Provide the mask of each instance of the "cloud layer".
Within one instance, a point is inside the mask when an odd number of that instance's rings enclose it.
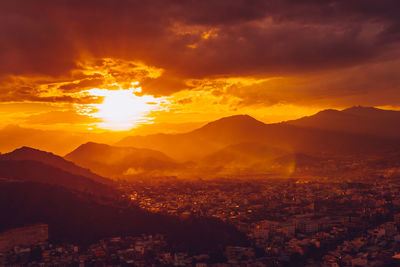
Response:
[[[396,0],[295,0],[203,0],[199,1],[157,0],[55,0],[2,0],[0,6],[0,102],[21,101],[86,104],[95,103],[101,100],[80,94],[90,88],[112,88],[113,84],[127,88],[131,82],[140,81],[144,94],[159,96],[175,96],[176,103],[182,105],[193,105],[193,93],[181,94],[190,91],[203,92],[206,99],[210,93],[219,99],[219,104],[229,103],[232,109],[248,106],[268,106],[285,103],[298,105],[345,106],[355,104],[400,106],[400,97],[392,97],[400,88],[400,42],[400,2]]]

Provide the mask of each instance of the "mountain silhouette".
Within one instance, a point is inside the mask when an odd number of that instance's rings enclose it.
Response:
[[[111,177],[120,177],[124,175],[134,174],[142,172],[148,172],[174,168],[176,167],[176,163],[170,158],[161,152],[149,149],[129,147],[120,147],[90,142],[80,146],[76,149],[65,156],[65,158],[81,166],[83,166],[103,175]]]
[[[86,177],[70,173],[58,168],[42,163],[44,162],[29,160],[0,160],[0,178],[11,180],[24,181],[30,181],[61,186],[73,191],[82,192],[101,197],[112,198],[116,198],[119,196],[118,192],[114,188]]]
[[[325,110],[311,116],[300,118],[301,119],[286,122],[287,124],[304,127],[309,127],[317,129],[321,129],[334,131],[377,136],[387,138],[393,138],[400,139],[400,111],[384,110],[372,107],[355,106],[341,111],[337,110]]]
[[[36,149],[28,147],[21,147],[11,152],[4,154],[0,155],[0,160],[25,160],[38,161],[43,163],[60,169],[73,174],[86,177],[98,182],[111,185],[115,183],[110,179],[102,177],[92,172],[88,169],[83,168],[78,166],[72,162],[68,161],[61,157],[52,153],[43,151]]]
[[[368,153],[380,153],[400,147],[400,140],[396,140],[380,136],[374,136],[363,133],[356,133],[340,131],[340,128],[334,130],[330,129],[320,129],[313,127],[285,123],[265,124],[247,115],[238,115],[217,120],[191,132],[171,135],[163,134],[144,136],[130,136],[123,139],[117,145],[140,147],[158,150],[175,159],[183,161],[190,160],[199,160],[228,146],[247,142],[256,143],[280,149],[285,150],[291,153],[301,153],[313,155],[329,154],[334,155],[358,155]],[[324,111],[323,114],[332,112],[330,111]]]
[[[121,140],[117,145],[147,148],[158,150],[180,161],[195,160],[199,160],[208,155],[222,149],[226,146],[248,141],[255,137],[261,137],[264,130],[265,124],[247,115],[237,115],[224,118],[209,123],[202,127],[188,133],[176,134],[159,134],[144,136],[129,136]]]

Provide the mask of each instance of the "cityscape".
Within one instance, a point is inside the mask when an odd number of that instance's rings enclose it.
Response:
[[[400,221],[400,183],[397,178],[389,177],[384,180],[365,183],[354,182],[322,181],[310,181],[298,179],[282,180],[236,180],[226,179],[208,182],[200,181],[176,181],[161,182],[157,185],[123,185],[133,204],[153,212],[172,214],[186,220],[190,217],[203,216],[214,217],[233,225],[248,236],[247,244],[239,246],[228,246],[210,251],[173,248],[163,234],[145,234],[134,236],[117,236],[103,239],[89,245],[82,245],[71,243],[54,244],[49,242],[48,225],[42,224],[21,228],[3,233],[0,238],[0,243],[2,250],[2,264],[43,265],[80,265],[84,266],[94,264],[148,266],[291,266],[295,265],[314,266],[395,266],[399,263]],[[12,246],[19,242],[26,245]]]

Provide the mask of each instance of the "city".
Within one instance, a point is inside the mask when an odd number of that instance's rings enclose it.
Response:
[[[193,216],[205,216],[218,218],[233,225],[248,236],[249,244],[245,246],[228,246],[219,251],[209,251],[197,254],[193,251],[175,250],[169,245],[163,235],[116,236],[85,247],[72,244],[52,244],[46,239],[29,246],[18,246],[3,252],[1,258],[2,264],[27,264],[45,266],[53,264],[90,264],[99,263],[107,265],[130,264],[137,266],[274,266],[291,266],[299,264],[306,266],[396,266],[400,259],[400,182],[397,177],[390,177],[372,182],[347,182],[292,179],[272,180],[239,180],[225,179],[209,181],[187,181],[167,179],[156,184],[121,184],[133,203],[149,211],[177,215],[183,220]]]

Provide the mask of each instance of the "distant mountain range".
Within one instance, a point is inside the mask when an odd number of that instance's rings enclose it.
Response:
[[[220,119],[188,133],[170,135],[166,134],[161,134],[145,136],[130,136],[121,140],[117,145],[152,149],[160,151],[179,161],[191,160],[196,161],[227,147],[241,143],[257,143],[261,146],[265,146],[283,150],[293,153],[301,153],[313,155],[358,155],[366,153],[380,153],[400,147],[400,135],[393,133],[389,135],[393,122],[400,118],[400,112],[355,107],[344,111],[324,111],[310,117],[283,123],[265,124],[247,115],[239,115]],[[374,121],[380,121],[381,128],[386,130],[374,130]],[[333,119],[328,120],[326,114],[336,114]],[[348,124],[364,126],[350,128]],[[371,123],[367,123],[370,117]],[[352,121],[349,122],[349,115]]]
[[[178,134],[157,134],[145,136],[129,136],[118,142],[116,146],[132,147],[148,149],[159,151],[179,162],[192,162],[192,167],[183,169],[181,173],[213,174],[258,173],[272,173],[285,175],[289,169],[292,174],[294,169],[316,169],[320,166],[338,166],[327,161],[333,158],[353,158],[382,157],[400,149],[400,112],[360,106],[341,110],[324,110],[312,116],[280,123],[266,124],[246,115],[239,115],[223,118],[209,123],[202,127],[190,132]]]
[[[251,174],[258,173],[280,175],[284,176],[297,170],[318,169],[318,166],[338,166],[327,161],[334,159],[337,163],[339,158],[352,158],[383,157],[400,149],[400,112],[367,107],[353,107],[341,111],[335,110],[324,110],[312,116],[282,123],[266,124],[246,115],[240,115],[223,118],[209,123],[204,126],[190,132],[178,134],[159,134],[144,136],[130,136],[123,139],[113,146],[105,144],[90,142],[81,145],[63,158],[50,153],[25,147],[0,156],[0,160],[24,160],[40,162],[66,172],[72,175],[84,177],[103,184],[112,185],[113,183],[108,177],[113,179],[133,177],[176,176],[216,176],[224,174]],[[34,163],[24,163],[33,168]]]
[[[334,131],[339,132],[344,132],[358,134],[369,135],[387,138],[393,138],[400,139],[400,111],[384,110],[371,107],[366,107],[356,106],[340,111],[331,109],[322,111],[312,116],[306,117],[296,120],[285,122],[287,124],[304,127]]]

